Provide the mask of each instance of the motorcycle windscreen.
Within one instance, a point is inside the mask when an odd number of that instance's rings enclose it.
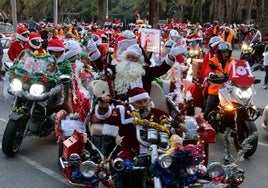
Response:
[[[247,88],[251,86],[254,82],[255,79],[251,71],[249,64],[246,60],[237,60],[232,62],[231,71],[230,70],[229,80],[235,85],[242,88]]]
[[[46,74],[54,74],[57,70],[56,63],[55,59],[50,56],[43,56],[37,57],[39,56],[33,56],[33,55],[29,53],[25,53],[24,55],[19,62],[19,64],[18,65],[22,67],[29,72],[38,72]]]

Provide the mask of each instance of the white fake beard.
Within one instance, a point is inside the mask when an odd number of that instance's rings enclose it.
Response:
[[[115,86],[115,90],[117,93],[118,94],[127,94],[127,93],[130,88],[137,87],[142,87],[142,77],[145,73],[145,71],[141,62],[132,62],[123,60],[116,65],[116,77],[114,81]]]
[[[149,105],[148,107],[142,108],[142,111],[140,115],[142,116],[140,117],[144,119],[147,118],[149,116],[151,109],[151,108]]]

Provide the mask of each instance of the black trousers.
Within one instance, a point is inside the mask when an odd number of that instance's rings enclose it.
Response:
[[[207,98],[207,99],[204,112],[204,119],[207,120],[208,120],[208,114],[216,108],[217,108],[218,103],[219,105],[219,100],[218,95],[213,95],[209,94]]]

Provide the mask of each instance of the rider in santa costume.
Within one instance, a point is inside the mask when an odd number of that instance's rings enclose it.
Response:
[[[13,61],[17,58],[21,51],[23,51],[25,49],[25,45],[29,40],[29,35],[30,33],[28,29],[24,27],[21,27],[17,29],[16,37],[15,41],[12,42],[9,48],[8,53],[8,57],[9,57],[11,61]]]
[[[114,84],[114,89],[118,97],[123,100],[126,100],[126,96],[129,89],[136,87],[143,87],[150,95],[151,86],[151,82],[157,78],[163,75],[174,65],[175,61],[175,57],[178,55],[186,52],[186,48],[183,46],[177,46],[172,48],[169,54],[167,54],[160,66],[152,66],[154,67],[149,66],[150,62],[145,62],[143,50],[137,43],[128,47],[127,50],[122,53],[121,60],[117,65],[110,65],[109,67],[115,75]],[[93,64],[98,66],[99,71],[104,71],[104,63],[100,57],[100,52],[97,50],[96,45],[93,41],[89,41],[87,47],[89,51],[89,58]]]

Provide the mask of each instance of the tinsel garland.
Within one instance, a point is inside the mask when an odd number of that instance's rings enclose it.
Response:
[[[91,95],[91,94],[88,87],[87,89],[87,85],[89,85],[89,83],[85,83],[83,82],[87,80],[88,82],[92,79],[92,75],[91,70],[85,69],[83,64],[80,60],[76,60],[76,61],[72,66],[73,70],[72,85],[72,105],[73,111],[79,113],[81,122],[82,121],[84,121],[90,109]]]
[[[196,176],[191,175],[187,174],[186,170],[187,166],[191,165],[194,151],[187,150],[181,149],[183,150],[179,150],[176,154],[172,156],[172,166],[167,169],[161,168],[157,159],[155,162],[151,164],[150,169],[151,173],[155,176],[160,178],[162,182],[166,185],[170,185],[171,184],[175,181],[184,186],[187,185],[191,184],[196,178]]]
[[[55,133],[58,138],[58,142],[62,141],[62,143],[65,139],[65,136],[63,130],[61,128],[61,120],[65,119],[67,115],[67,112],[64,110],[60,110],[55,116],[55,121],[54,119],[55,125]]]
[[[134,117],[133,121],[131,122],[135,125],[140,125],[145,126],[156,129],[160,131],[166,132],[166,133],[170,134],[170,129],[166,126],[164,125],[167,123],[168,119],[166,119],[167,117],[163,120],[159,123],[161,124],[155,122],[149,121],[145,119],[142,119],[139,112],[136,110],[135,110],[131,112],[131,116]]]
[[[54,56],[46,55],[41,56],[37,56],[32,52],[30,50],[26,50],[22,52],[18,58],[10,68],[9,67],[8,74],[10,78],[18,78],[30,83],[40,82],[47,83],[52,83],[54,84],[58,82],[59,72],[58,73],[57,61]],[[32,57],[35,59],[39,59],[43,60],[50,61],[56,69],[56,72],[52,74],[46,74],[42,72],[39,72],[35,71],[31,72],[25,69],[20,65],[20,61],[23,61],[25,57],[24,58],[24,54],[26,56]]]
[[[245,153],[253,147],[250,143],[255,140],[258,136],[258,132],[256,131],[254,132],[247,137],[242,143],[242,145],[241,143],[242,148],[243,149],[239,150],[238,155],[238,161],[243,161],[244,159],[244,157]]]

